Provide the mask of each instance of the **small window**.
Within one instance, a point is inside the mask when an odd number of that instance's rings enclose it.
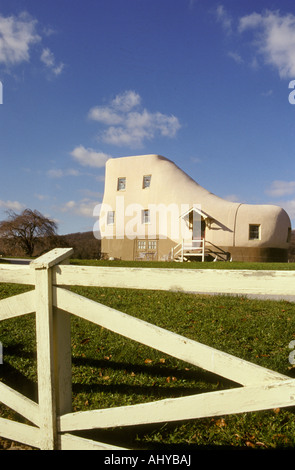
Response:
[[[107,216],[107,225],[113,225],[115,221],[115,211],[108,211]]]
[[[157,246],[157,241],[153,240],[149,241],[148,242],[148,250],[154,250],[152,251],[156,250]]]
[[[142,222],[143,224],[147,224],[150,223],[150,211],[148,210],[143,210],[142,213]]]
[[[146,241],[144,240],[138,240],[138,250],[145,250],[146,248]]]
[[[143,176],[143,189],[150,187],[151,181],[151,175],[145,175],[147,176]]]
[[[118,178],[117,189],[118,191],[122,191],[126,189],[126,178],[124,177],[122,178]]]
[[[256,224],[250,224],[249,227],[249,240],[260,240],[260,225]]]

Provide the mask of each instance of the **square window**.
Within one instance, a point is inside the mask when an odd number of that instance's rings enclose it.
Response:
[[[122,191],[126,189],[126,178],[124,177],[120,178],[118,178],[117,189],[118,191]]]
[[[115,211],[108,211],[107,216],[107,225],[113,225],[115,220]]]
[[[145,175],[147,176],[143,176],[143,189],[150,187],[151,181],[151,175]]]
[[[260,240],[260,225],[256,224],[250,224],[249,227],[249,240]]]
[[[138,240],[138,250],[145,250],[146,248],[146,241],[144,240]]]
[[[150,240],[152,241],[148,241],[148,249],[151,250],[156,250],[157,246],[157,242],[154,240]]]
[[[150,223],[150,211],[148,210],[143,210],[142,213],[142,222],[143,224],[147,224]]]

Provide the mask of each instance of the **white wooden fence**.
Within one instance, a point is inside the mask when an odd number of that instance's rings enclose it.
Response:
[[[163,329],[73,293],[64,287],[74,285],[121,287],[126,288],[168,290],[187,292],[274,296],[285,298],[293,295],[295,274],[291,271],[255,271],[129,268],[72,266],[67,262],[72,253],[72,249],[56,249],[32,262],[30,266],[0,265],[0,282],[35,285],[35,290],[0,301],[0,320],[36,312],[38,392],[38,404],[0,382],[0,401],[27,419],[32,425],[24,424],[0,418],[0,436],[45,450],[62,449],[82,449],[115,450],[121,448],[71,435],[73,431],[175,421],[284,407],[295,406],[295,380],[280,374]],[[232,380],[242,385],[236,388],[147,403],[72,413],[70,314],[76,315],[115,332],[187,362]]]

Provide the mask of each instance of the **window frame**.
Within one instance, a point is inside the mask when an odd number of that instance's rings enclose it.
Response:
[[[137,240],[137,250],[140,251],[145,251],[146,249],[146,240],[142,239],[144,240]]]
[[[151,179],[152,175],[144,175],[143,178],[142,184],[142,188],[145,189],[149,188],[151,184]],[[148,183],[148,184],[145,183],[149,182]]]
[[[249,224],[249,231],[248,236],[250,241],[259,240],[261,240],[261,224]],[[254,236],[257,234],[259,236]],[[257,231],[256,233],[255,235],[255,231]]]
[[[148,240],[148,250],[151,251],[156,251],[157,249],[157,240]]]
[[[107,225],[114,225],[115,223],[115,211],[108,211],[107,214]]]
[[[117,191],[125,191],[126,189],[126,177],[119,177],[117,180]],[[124,182],[124,187],[121,187],[121,183]]]
[[[143,209],[142,212],[142,224],[146,225],[151,223],[150,220],[150,210],[148,209]]]

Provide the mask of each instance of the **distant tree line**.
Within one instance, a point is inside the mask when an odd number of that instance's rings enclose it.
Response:
[[[8,218],[0,223],[0,254],[5,256],[24,257],[36,257],[54,248],[61,247],[70,247],[74,249],[73,258],[84,259],[100,259],[101,245],[100,241],[95,238],[92,232],[76,233],[61,236],[57,234],[57,224],[52,220],[44,216],[38,211],[29,209],[25,209],[21,214],[17,214],[12,211],[8,211]]]
[[[295,262],[295,231],[294,229],[291,233],[291,238],[289,250],[288,257],[288,261],[291,262]]]

